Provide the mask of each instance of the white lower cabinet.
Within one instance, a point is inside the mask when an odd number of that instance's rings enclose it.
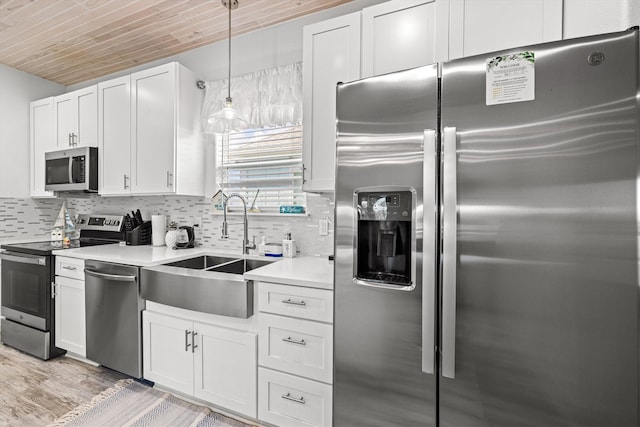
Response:
[[[333,291],[329,290],[269,283],[259,283],[258,288],[259,331],[258,382],[258,419],[280,426],[331,426],[332,422],[333,339]]]
[[[82,357],[86,357],[86,331],[84,265],[84,260],[79,259],[56,256],[55,265],[54,299],[55,317],[55,346]]]
[[[260,402],[258,415],[259,419],[282,427],[291,426],[330,426],[332,422],[332,386],[292,375],[263,368],[259,368],[259,392],[258,401]]]
[[[330,383],[332,382],[333,366],[333,335],[332,326],[328,324],[261,313],[259,329],[259,365]]]
[[[143,340],[144,378],[163,386],[245,415],[255,418],[257,411],[256,395],[257,379],[257,342],[255,333],[211,325],[146,310],[143,314]]]
[[[164,386],[186,394],[193,394],[194,390],[194,356],[191,350],[191,337],[187,335],[187,331],[192,331],[194,322],[147,311],[143,311],[143,374],[144,378],[155,382]]]

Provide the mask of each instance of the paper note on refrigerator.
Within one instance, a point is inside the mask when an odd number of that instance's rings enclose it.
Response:
[[[492,105],[517,102],[529,101],[535,99],[535,56],[533,52],[525,51],[520,53],[499,56],[487,59],[486,62],[486,105]]]

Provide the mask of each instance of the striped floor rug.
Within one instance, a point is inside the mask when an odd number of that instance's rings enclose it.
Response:
[[[47,427],[73,426],[98,427],[102,426],[109,427],[165,426],[180,427],[212,426],[219,427],[247,427],[252,425],[244,423],[214,412],[208,408],[190,403],[177,398],[170,394],[147,386],[129,379],[119,381],[112,387],[95,396],[89,403],[80,406],[61,417]]]

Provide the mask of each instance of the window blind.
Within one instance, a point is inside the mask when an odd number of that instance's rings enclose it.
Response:
[[[217,178],[226,194],[237,192],[247,199],[247,209],[253,205],[262,212],[279,212],[280,206],[305,206],[306,200],[302,187],[302,125],[256,129],[217,135]],[[242,204],[236,197],[229,200],[228,208],[233,210],[242,208]]]

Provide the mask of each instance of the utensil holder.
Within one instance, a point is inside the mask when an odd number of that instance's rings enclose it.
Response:
[[[126,244],[131,246],[142,245],[147,245],[151,244],[152,228],[151,221],[145,221],[143,224],[135,228],[131,231],[126,231]]]

